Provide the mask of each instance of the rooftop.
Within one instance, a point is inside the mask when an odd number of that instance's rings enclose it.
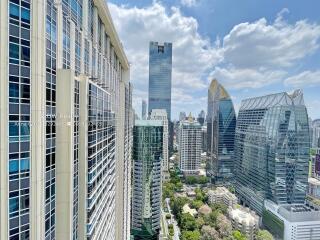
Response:
[[[241,105],[240,110],[259,109],[263,109],[278,106],[304,105],[303,94],[304,93],[300,90],[296,90],[292,93],[289,93],[285,92],[268,95],[262,96],[261,97],[249,98],[242,101]]]
[[[240,208],[232,209],[234,208],[229,208],[229,216],[234,220],[240,223],[244,224],[248,226],[253,225],[257,225],[258,223],[259,219],[258,215],[254,213],[254,212],[247,208]]]
[[[136,120],[134,126],[163,126],[162,121],[160,120]]]

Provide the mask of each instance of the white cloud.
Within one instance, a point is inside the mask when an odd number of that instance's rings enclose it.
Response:
[[[263,18],[253,23],[242,23],[234,27],[229,34],[224,37],[223,42],[223,49],[225,61],[231,63],[237,67],[255,68],[260,67],[266,68],[271,67],[277,68],[280,67],[289,67],[296,63],[299,60],[313,53],[319,48],[320,28],[318,25],[309,23],[305,20],[299,21],[292,25],[289,24],[283,21],[279,16],[273,24],[268,24],[265,18]]]
[[[246,88],[261,88],[276,83],[281,83],[288,77],[288,73],[291,68],[297,65],[299,61],[316,52],[319,48],[320,26],[304,20],[299,21],[294,24],[289,24],[283,20],[283,14],[290,12],[284,8],[277,16],[276,20],[272,23],[268,24],[267,20],[262,18],[255,22],[251,23],[242,23],[235,26],[223,39],[221,49],[224,58],[223,65],[214,69],[210,75],[216,78],[228,87],[235,89]],[[311,76],[305,80],[311,83],[316,80],[310,79],[314,76]],[[296,81],[297,77],[286,81]]]
[[[197,5],[198,1],[199,0],[181,0],[181,4],[188,7],[192,7]]]
[[[307,71],[301,72],[301,73],[290,77],[285,80],[285,84],[291,86],[298,88],[299,87],[311,87],[316,86],[320,87],[320,70],[312,72],[313,71]]]
[[[253,89],[258,88],[278,82],[286,75],[286,72],[278,70],[279,71],[263,70],[244,68],[234,68],[232,67],[228,68],[224,68],[216,67],[214,71],[210,75],[210,79],[215,78],[222,82],[225,87],[234,89],[253,88]]]
[[[125,50],[131,64],[131,78],[135,88],[133,97],[142,98],[141,94],[142,90],[147,92],[148,84],[148,49],[150,41],[169,42],[173,42],[173,74],[172,78],[173,92],[177,89],[183,91],[187,94],[194,90],[203,89],[207,87],[204,74],[209,71],[222,59],[220,50],[216,48],[216,44],[211,44],[210,40],[202,36],[198,32],[198,24],[197,20],[191,17],[183,16],[179,9],[174,7],[167,11],[163,5],[155,1],[150,6],[143,8],[120,6],[110,3],[109,4],[110,11],[117,30],[125,48]],[[177,98],[173,98],[174,105]],[[140,104],[136,108],[141,109]],[[197,101],[197,99],[193,99],[192,101]]]

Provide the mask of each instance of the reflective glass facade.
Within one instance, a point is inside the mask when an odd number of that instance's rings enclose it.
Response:
[[[161,201],[161,166],[163,146],[163,125],[161,120],[142,120],[140,121],[136,121],[133,132],[133,185],[132,208],[132,224],[131,231],[134,239],[158,239],[160,227]]]
[[[171,96],[172,74],[172,43],[164,43],[164,45],[160,45],[156,42],[150,42],[149,51],[149,101],[148,103],[149,115],[153,109],[166,109],[169,122],[171,119]]]
[[[304,203],[307,186],[309,153],[310,144],[309,127],[307,110],[304,104],[302,91],[297,90],[292,94],[282,93],[249,99],[243,101],[239,113],[237,122],[235,142],[235,159],[236,191],[243,202],[261,214],[263,207],[263,200],[268,199],[278,204],[287,204]]]
[[[31,152],[30,133],[31,117],[30,110],[31,94],[30,87],[31,81],[30,54],[31,50],[30,27],[30,1],[8,1],[9,9],[9,37],[8,35],[9,45],[8,49],[9,53],[9,75],[7,80],[9,89],[5,90],[9,92],[9,122],[8,127],[9,139],[8,170],[8,176],[9,184],[8,201],[9,239],[29,239],[30,235],[30,178]],[[5,159],[0,160],[5,162]]]
[[[86,235],[88,239],[92,239],[96,234],[98,227],[107,226],[104,230],[104,235],[112,239],[114,235],[114,225],[106,222],[107,221],[114,221],[115,195],[115,142],[116,138],[115,133],[115,114],[110,110],[111,105],[110,96],[107,92],[93,84],[89,84],[88,105],[88,156],[87,169],[88,167],[87,178],[87,231]]]
[[[211,176],[213,182],[220,183],[230,183],[233,179],[234,157],[233,158],[234,150],[234,143],[236,123],[236,117],[232,101],[229,95],[223,87],[215,80],[213,80],[208,91],[208,103],[207,126],[207,155],[208,159],[207,164],[207,172],[209,176]]]

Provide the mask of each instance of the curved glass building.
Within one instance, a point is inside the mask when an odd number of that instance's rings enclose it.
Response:
[[[132,234],[134,240],[140,240],[144,239],[155,240],[159,238],[161,206],[161,168],[163,148],[163,122],[160,120],[137,120],[135,124],[133,132],[133,169],[132,216],[131,234]]]
[[[241,201],[261,214],[263,209],[263,204],[265,199],[270,200],[277,204],[293,204],[304,203],[308,180],[308,168],[310,141],[308,116],[301,91],[297,90],[293,94],[281,93],[260,97],[248,99],[242,102],[238,117],[235,138],[235,156],[236,164],[235,168],[236,182],[236,189]]]
[[[234,160],[233,156],[234,152],[234,142],[236,122],[236,117],[234,107],[231,99],[229,95],[222,85],[216,80],[212,80],[208,92],[208,100],[207,123],[207,173],[215,183],[227,183],[231,181],[233,177],[233,172]]]

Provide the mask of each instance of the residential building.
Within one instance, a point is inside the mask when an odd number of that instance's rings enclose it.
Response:
[[[207,128],[207,158],[208,156],[207,165],[207,175],[211,177],[212,181],[218,184],[229,184],[233,179],[234,157],[234,143],[236,123],[236,117],[233,104],[230,96],[221,84],[216,80],[212,80],[208,92]]]
[[[167,173],[168,173],[169,169],[168,148],[168,123],[167,114],[166,110],[162,109],[154,109],[151,111],[150,120],[158,120],[162,121],[163,127],[163,150],[162,159],[163,157],[162,165],[162,169],[163,173]],[[163,174],[164,177],[165,174]]]
[[[312,148],[320,148],[320,119],[317,119],[313,121],[312,124],[311,129],[312,127]]]
[[[207,150],[207,126],[202,126],[201,130],[202,132],[202,152],[206,152]]]
[[[209,190],[207,194],[208,196],[208,200],[210,204],[218,203],[220,204],[224,204],[229,207],[233,207],[237,204],[238,200],[236,196],[230,192],[227,188],[223,187],[218,187],[214,190]]]
[[[231,208],[231,206],[228,210],[228,214],[232,224],[233,229],[239,230],[240,231],[245,234],[248,239],[250,240],[254,240],[255,238],[254,239],[255,234],[259,227],[259,216],[253,211],[248,208],[242,208],[244,207],[236,208]]]
[[[141,118],[142,120],[146,120],[147,118],[147,104],[145,100],[142,100],[142,110],[141,114],[142,112]]]
[[[122,166],[130,164],[129,145],[124,143],[124,139],[130,139],[130,130],[124,133],[125,117],[125,109],[131,107],[129,102],[122,101],[125,91],[129,86],[129,64],[113,24],[106,2],[102,0],[74,1],[66,1],[2,0],[0,4],[0,48],[9,50],[0,52],[0,95],[0,146],[0,239],[125,239],[125,224],[124,216],[129,216],[131,210],[123,208],[124,197],[120,193],[124,191],[122,182],[129,180],[129,175],[125,176]]]
[[[161,167],[163,148],[163,123],[159,120],[141,120],[135,122],[133,134],[133,171],[132,178],[133,182],[132,205],[132,212],[131,233],[134,239],[158,239],[160,227],[161,203]]]
[[[271,201],[267,200],[265,202],[265,208],[262,221],[264,226],[275,236],[275,239],[292,240],[316,240],[320,239],[320,211],[311,208],[303,204],[290,204],[278,205]]]
[[[201,161],[201,134],[201,126],[198,122],[194,121],[190,113],[188,120],[182,121],[179,127],[179,154],[180,158],[179,167],[181,171],[184,175],[194,175],[198,174]]]
[[[292,94],[284,93],[275,94],[243,100],[240,109],[238,116],[235,141],[235,155],[236,193],[238,194],[240,201],[261,214],[263,209],[263,203],[265,199],[271,200],[277,204],[300,204],[304,203],[308,185],[308,169],[310,148],[308,116],[303,98],[303,94],[300,90],[296,90]]]

